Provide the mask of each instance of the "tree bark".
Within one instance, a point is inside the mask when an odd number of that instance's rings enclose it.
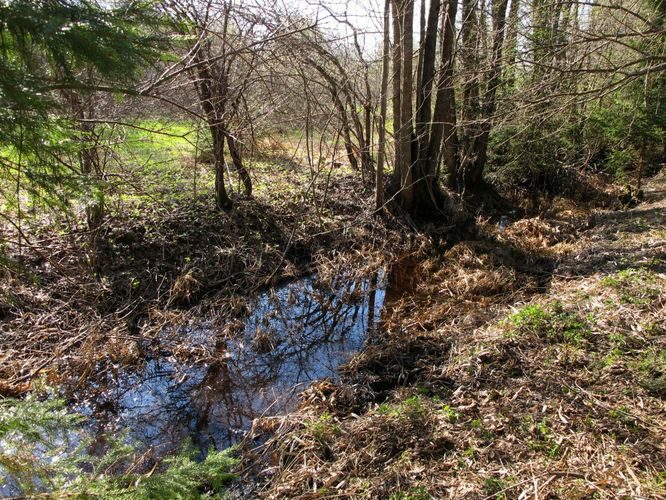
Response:
[[[480,73],[478,51],[477,0],[462,0],[462,18],[461,37],[462,41],[461,60],[464,81],[463,88],[463,102],[461,114],[461,118],[463,129],[459,176],[462,178],[458,180],[458,184],[466,184],[466,174],[475,163],[477,152],[477,142],[480,135],[478,120],[480,115]]]
[[[514,66],[518,52],[517,37],[518,39],[518,25],[520,4],[520,0],[511,0],[509,9],[505,48],[505,55],[506,61],[505,74],[506,76],[505,81],[507,90],[511,91],[515,90],[515,70]]]
[[[215,175],[215,183],[216,205],[218,209],[227,211],[232,209],[233,203],[227,193],[224,179],[225,175],[225,160],[224,156],[225,142],[225,132],[223,128],[214,124],[209,126],[213,144],[213,148]]]
[[[401,76],[401,103],[400,116],[401,126],[397,134],[396,149],[400,149],[400,163],[398,167],[400,179],[400,202],[405,209],[410,210],[414,202],[413,163],[414,164],[412,153],[413,141],[413,107],[412,103],[413,87],[413,28],[414,0],[403,0],[401,7],[401,25],[402,29],[401,40],[402,67]]]
[[[493,41],[491,67],[486,85],[483,106],[483,120],[480,126],[480,135],[476,138],[475,145],[474,162],[469,165],[468,171],[463,173],[466,186],[474,186],[482,182],[482,176],[487,160],[487,151],[493,116],[496,110],[496,95],[501,79],[501,72],[503,61],[503,50],[506,21],[507,0],[495,0],[492,7]]]
[[[390,56],[390,0],[385,0],[384,15],[384,30],[382,64],[382,71],[380,95],[380,106],[379,129],[376,175],[375,190],[375,206],[377,211],[381,210],[384,204],[384,192],[383,179],[385,158],[386,140],[387,99]]]
[[[393,88],[392,104],[393,116],[394,154],[395,152],[393,178],[393,183],[399,187],[401,182],[400,173],[400,166],[402,165],[401,154],[401,149],[397,147],[398,136],[402,127],[401,116],[401,88],[402,68],[401,19],[401,0],[392,0],[393,48],[392,58],[393,64],[392,84]]]
[[[456,188],[458,172],[458,147],[456,117],[456,104],[454,88],[453,68],[455,55],[455,44],[456,32],[455,23],[458,0],[446,0],[442,14],[442,31],[440,55],[440,64],[436,98],[428,157],[433,164],[437,173],[439,169],[439,165],[443,162],[449,175],[448,179],[451,186]]]
[[[438,28],[441,0],[431,0],[428,15],[427,27],[424,31],[424,37],[422,41],[420,80],[418,82],[417,94],[416,131],[419,150],[419,167],[425,172],[429,172],[431,165],[429,154],[430,131],[432,112],[432,95],[434,78]]]
[[[226,136],[227,142],[234,167],[238,173],[242,183],[243,183],[245,196],[250,197],[252,196],[253,187],[251,178],[247,170],[244,166],[236,140],[232,135],[227,132]]]

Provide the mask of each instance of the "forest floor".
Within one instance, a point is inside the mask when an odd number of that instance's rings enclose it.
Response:
[[[36,224],[20,252],[15,242],[9,249],[11,264],[0,271],[0,395],[21,395],[31,390],[36,379],[56,387],[65,382],[76,387],[104,374],[111,366],[138,366],[158,347],[152,341],[168,326],[207,320],[223,336],[234,336],[232,319],[246,315],[248,301],[267,288],[317,271],[322,277],[336,273],[335,269],[346,269],[349,280],[367,274],[410,246],[410,238],[397,218],[373,218],[372,191],[362,185],[357,176],[339,168],[316,174],[287,163],[282,165],[272,162],[269,168],[262,164],[254,167],[255,196],[250,200],[236,193],[234,211],[227,213],[216,210],[209,191],[202,194],[183,193],[182,186],[171,186],[171,195],[138,197],[111,211],[93,242],[81,224],[55,231],[51,224]],[[172,355],[194,362],[202,360],[186,340],[171,343]],[[0,241],[11,242],[16,238],[11,228],[0,234]]]
[[[631,210],[593,211],[562,201],[540,217],[524,218],[505,226],[477,219],[478,238],[459,242],[440,255],[424,255],[410,272],[417,276],[416,285],[385,314],[381,340],[374,342],[343,367],[340,382],[322,381],[304,392],[300,412],[256,426],[274,432],[266,445],[244,450],[246,476],[262,485],[256,494],[271,498],[381,498],[404,499],[453,498],[664,498],[666,492],[666,177],[663,172],[649,181],[644,202]]]
[[[253,434],[269,437],[260,448],[244,443],[242,477],[256,486],[250,494],[270,497],[481,498],[559,495],[566,497],[618,496],[653,497],[666,494],[665,420],[666,177],[663,173],[648,182],[645,200],[635,209],[610,211],[562,198],[538,208],[540,216],[520,217],[505,206],[495,207],[492,215],[458,213],[437,224],[420,225],[403,217],[374,217],[372,190],[363,187],[356,173],[330,167],[316,172],[286,160],[278,165],[272,158],[268,165],[254,164],[255,196],[250,200],[236,194],[234,212],[220,214],[202,190],[211,181],[173,186],[162,193],[163,165],[155,166],[153,191],[137,193],[114,209],[93,242],[80,227],[56,232],[51,225],[37,225],[20,247],[10,246],[11,266],[0,268],[0,395],[20,396],[42,385],[80,387],[115,370],[139,366],[165,346],[156,340],[168,326],[190,324],[205,318],[221,338],[234,336],[232,319],[247,314],[248,300],[268,287],[314,272],[324,279],[343,271],[350,280],[384,268],[402,292],[387,301],[372,342],[342,369],[340,380],[317,382],[303,394],[300,410],[288,416],[257,421]],[[201,352],[184,337],[169,344],[168,357],[196,364],[225,352]],[[10,243],[15,235],[8,229],[1,239]],[[174,170],[173,179],[186,178]]]

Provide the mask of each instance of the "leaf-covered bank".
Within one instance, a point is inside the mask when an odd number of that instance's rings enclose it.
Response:
[[[443,255],[422,257],[417,288],[394,307],[379,340],[349,362],[340,385],[324,381],[305,392],[301,412],[272,423],[276,433],[265,446],[248,452],[249,473],[264,481],[255,494],[272,498],[518,498],[531,497],[590,498],[658,498],[666,494],[665,466],[666,282],[666,201],[663,196],[666,177],[662,174],[650,182],[644,203],[630,210],[589,214],[567,212],[548,218],[523,219],[505,226],[481,224],[484,239],[460,242]]]

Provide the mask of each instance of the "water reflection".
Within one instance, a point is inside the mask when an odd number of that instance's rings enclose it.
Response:
[[[207,364],[182,364],[169,357],[148,360],[142,372],[117,375],[92,403],[89,410],[97,424],[104,423],[107,430],[129,429],[130,435],[147,447],[154,447],[158,455],[174,451],[187,438],[203,450],[212,446],[217,449],[225,448],[239,440],[249,428],[255,417],[282,414],[294,409],[298,401],[298,394],[313,380],[336,376],[337,368],[363,346],[368,331],[379,318],[385,295],[382,275],[377,275],[367,281],[349,282],[340,279],[328,286],[322,286],[310,277],[271,291],[258,298],[239,338],[218,346],[215,333],[211,328],[183,329],[181,335],[187,335],[189,342],[206,349],[223,351],[215,362]]]

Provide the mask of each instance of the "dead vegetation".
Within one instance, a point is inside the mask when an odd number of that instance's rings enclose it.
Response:
[[[255,494],[270,498],[591,498],[659,498],[666,495],[666,406],[664,396],[666,369],[666,296],[664,210],[663,196],[650,197],[666,183],[664,175],[653,180],[646,196],[650,202],[630,211],[596,213],[591,225],[589,212],[551,214],[552,219],[528,218],[499,229],[495,224],[479,222],[480,240],[460,242],[444,254],[420,259],[416,289],[392,302],[381,333],[343,369],[340,383],[322,382],[305,391],[300,413],[270,421],[271,438],[258,448],[246,441],[245,474],[260,484]],[[261,437],[264,423],[256,421],[253,435]]]
[[[267,497],[476,498],[543,496],[659,497],[665,493],[664,399],[666,364],[664,352],[666,235],[664,229],[663,176],[654,180],[645,203],[630,211],[592,212],[556,199],[544,215],[516,220],[480,216],[464,231],[468,238],[451,246],[439,232],[405,234],[397,219],[374,217],[362,187],[348,176],[326,179],[326,203],[297,205],[290,194],[269,207],[258,200],[240,203],[232,214],[219,214],[208,201],[113,220],[104,228],[96,260],[74,252],[86,235],[74,233],[52,240],[24,262],[21,274],[13,270],[2,283],[1,393],[18,395],[30,390],[30,382],[39,375],[54,384],[66,379],[84,383],[103,376],[116,365],[137,365],[154,348],[169,348],[169,356],[202,362],[219,353],[184,342],[185,336],[164,339],[165,326],[194,322],[203,314],[218,325],[221,337],[235,334],[232,318],[244,314],[248,295],[262,288],[316,269],[322,281],[332,281],[343,269],[352,280],[396,261],[390,273],[381,328],[371,333],[366,348],[343,367],[340,382],[320,381],[303,393],[300,412],[257,421],[243,446],[244,478],[257,487],[250,494]],[[280,188],[267,185],[273,198]],[[290,182],[298,182],[297,172],[290,172]],[[258,447],[253,438],[268,439]]]
[[[13,255],[19,266],[11,266],[0,286],[0,370],[0,393],[18,395],[30,390],[30,382],[40,375],[55,385],[74,376],[80,382],[103,373],[111,364],[137,364],[147,355],[165,326],[186,324],[203,316],[220,322],[220,331],[228,331],[229,319],[244,314],[246,300],[263,288],[317,270],[323,279],[335,275],[335,269],[355,270],[358,275],[378,266],[375,256],[380,248],[387,259],[406,245],[393,219],[373,217],[371,205],[358,180],[344,175],[325,180],[327,185],[316,184],[317,203],[296,203],[291,191],[269,192],[273,203],[266,205],[261,195],[255,200],[241,200],[231,214],[216,211],[211,200],[202,198],[168,207],[140,206],[109,219],[96,238],[97,252],[89,250],[86,232],[75,232],[46,239],[36,248],[23,250],[22,256]],[[292,191],[308,192],[312,184],[307,173],[285,172]],[[174,353],[199,359],[181,337],[170,346]],[[269,178],[264,180],[268,190],[274,189]]]

